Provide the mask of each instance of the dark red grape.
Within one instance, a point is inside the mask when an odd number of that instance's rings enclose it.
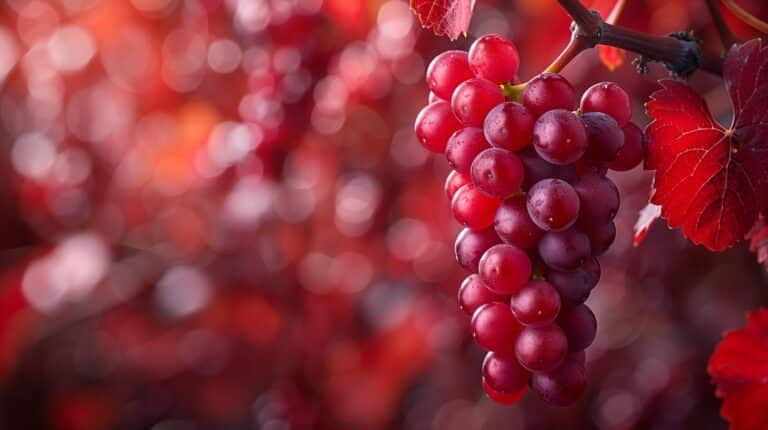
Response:
[[[595,338],[597,329],[597,324],[595,316],[589,307],[584,304],[581,304],[569,309],[564,309],[558,317],[557,322],[564,332],[568,341],[568,349],[573,352],[583,350],[593,343]]]
[[[558,74],[550,73],[543,73],[532,79],[526,86],[522,94],[522,104],[536,117],[540,116],[546,112],[555,109],[561,109],[572,110],[576,104],[576,94],[572,86],[565,78]]]
[[[430,151],[436,153],[444,153],[448,139],[455,131],[462,127],[461,123],[457,120],[453,113],[449,103],[442,101],[438,101],[428,105],[421,110],[416,118],[414,130],[418,139],[425,148]]]
[[[644,157],[643,138],[642,130],[635,123],[629,122],[622,128],[624,135],[624,144],[620,150],[616,159],[609,166],[612,170],[621,171],[627,171],[632,169],[642,162]]]
[[[469,66],[472,71],[477,77],[486,79],[495,83],[500,84],[511,81],[515,78],[519,64],[519,56],[518,51],[514,43],[500,35],[490,34],[478,38],[470,47],[468,56]]]
[[[471,324],[473,335],[476,342],[485,349],[506,355],[510,355],[514,353],[517,338],[522,328],[513,315],[507,304],[493,302],[482,306],[476,310],[472,317]]]
[[[496,211],[502,201],[494,199],[477,190],[474,184],[470,183],[459,188],[453,196],[451,204],[454,216],[458,222],[467,227],[478,230],[487,228],[493,224]]]
[[[532,186],[527,195],[527,211],[532,221],[541,229],[547,231],[562,231],[572,226],[579,216],[580,208],[580,202],[578,194],[570,184],[560,179],[543,179]]]
[[[610,223],[585,229],[584,232],[589,238],[591,251],[593,256],[597,256],[601,255],[607,251],[615,240],[616,230],[614,223]]]
[[[583,266],[571,271],[560,271],[554,270],[547,273],[546,277],[548,282],[559,292],[562,305],[573,306],[583,303],[589,296],[591,291],[596,285],[599,280],[600,274],[600,269],[599,264],[596,258],[589,258]]]
[[[573,228],[559,232],[547,232],[540,241],[538,246],[539,254],[543,262],[552,269],[566,271],[575,269],[582,265],[591,254],[589,238],[583,233]]]
[[[467,175],[454,170],[447,176],[444,186],[445,191],[447,196],[449,200],[451,200],[456,191],[461,187],[471,182],[471,178]]]
[[[498,209],[495,216],[494,227],[499,237],[506,243],[517,246],[521,248],[528,248],[537,244],[539,240],[544,233],[531,219],[527,211],[526,196],[519,195],[512,197],[504,202]]]
[[[505,297],[494,293],[486,287],[477,274],[471,274],[464,279],[460,287],[458,294],[458,298],[460,309],[470,316],[482,305],[494,302],[505,302]]]
[[[484,121],[483,130],[487,141],[493,146],[515,151],[526,147],[531,141],[535,119],[526,109],[523,105],[515,102],[505,102],[496,106],[489,112]]]
[[[532,273],[532,266],[531,261],[527,254],[521,249],[513,245],[503,244],[499,244],[491,247],[484,253],[480,260],[478,268],[478,273],[483,281],[490,290],[500,294],[513,294],[528,281]]]
[[[565,358],[568,351],[568,346],[566,337],[563,331],[556,324],[550,324],[542,327],[526,327],[522,330],[517,338],[515,349],[516,356],[523,367],[533,372],[545,372],[553,370],[559,366]]]
[[[614,119],[608,115],[601,112],[588,112],[581,115],[580,118],[585,128],[589,144],[583,156],[583,160],[592,165],[597,166],[606,166],[616,159],[620,150],[624,144],[624,134],[622,130]]]
[[[504,355],[493,352],[488,352],[483,361],[482,367],[483,381],[495,391],[509,395],[518,393],[528,385],[531,375],[529,371],[522,367],[514,355]]]
[[[427,70],[426,77],[427,84],[431,91],[444,100],[450,100],[454,90],[460,83],[474,77],[469,67],[467,52],[458,50],[450,50],[442,53],[435,57],[430,63]]]
[[[570,111],[562,109],[548,111],[541,115],[534,125],[532,142],[537,153],[545,160],[551,163],[560,165],[572,163],[581,157],[587,148],[588,142],[585,128],[577,116]]]
[[[553,322],[559,313],[561,305],[559,293],[552,285],[545,281],[541,280],[534,280],[529,282],[511,296],[510,302],[512,312],[520,323],[526,326],[533,326],[537,327],[547,325]]]
[[[472,180],[478,189],[488,195],[495,198],[503,199],[508,197],[519,191],[523,181],[524,172],[522,163],[514,153],[505,149],[497,148],[490,148],[483,151],[477,155],[471,165],[470,171]]]
[[[494,390],[483,378],[483,387],[484,391],[488,397],[497,403],[505,405],[510,405],[518,402],[525,395],[528,390],[528,386],[525,386],[520,390],[517,393],[507,394]]]
[[[541,180],[551,178],[561,179],[569,182],[576,177],[574,164],[560,165],[556,165],[548,162],[540,157],[533,147],[530,146],[517,153],[524,167],[524,175],[523,188],[528,189],[533,185]]]
[[[542,400],[551,405],[556,406],[568,406],[574,404],[583,394],[586,388],[586,372],[583,365],[576,360],[564,360],[564,363],[552,372],[535,374],[532,376],[531,387],[539,396]]]
[[[624,126],[631,118],[632,113],[629,95],[617,83],[611,82],[601,82],[593,85],[584,92],[580,104],[580,109],[584,112],[602,112],[613,117],[620,126]]]
[[[456,259],[461,266],[473,273],[477,273],[480,259],[487,250],[494,245],[502,243],[493,229],[473,230],[465,227],[457,236],[454,247]]]
[[[464,124],[470,126],[482,127],[486,116],[491,109],[504,101],[504,96],[499,86],[488,80],[479,78],[475,78],[462,82],[455,90],[451,99],[451,105],[455,116]]]
[[[620,202],[619,194],[618,190],[611,180],[606,177],[596,173],[592,173],[580,177],[573,183],[573,187],[578,195],[580,202],[580,211],[578,219],[578,226],[582,228],[590,228],[594,226],[601,226],[610,223],[614,218],[619,208]]]
[[[479,153],[490,147],[483,134],[482,129],[475,127],[467,127],[456,131],[448,140],[445,150],[445,154],[449,164],[453,169],[465,174],[469,174],[472,162]]]

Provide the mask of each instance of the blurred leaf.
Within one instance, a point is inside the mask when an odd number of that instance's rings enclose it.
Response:
[[[467,33],[475,4],[475,0],[411,0],[410,4],[412,10],[417,16],[420,22],[423,27],[432,29],[436,35],[446,35],[452,40],[456,40],[461,33]]]
[[[720,414],[731,423],[730,430],[760,430],[768,428],[768,355],[768,308],[763,308],[747,315],[747,325],[744,329],[727,332],[723,340],[717,347],[708,364],[708,370],[716,387],[716,395],[724,399]]]
[[[758,213],[768,211],[768,137],[768,49],[762,48],[760,40],[756,39],[731,49],[724,63],[723,74],[735,111],[733,125],[727,130],[713,118],[703,98],[685,83],[671,80],[659,81],[663,88],[652,94],[646,108],[653,120],[646,130],[649,142],[648,165],[656,170],[655,189],[651,202],[662,206],[662,216],[667,219],[671,227],[681,227],[685,236],[697,244],[701,244],[714,251],[723,250],[743,238],[757,219]]]
[[[750,251],[756,253],[757,262],[761,264],[768,270],[768,225],[764,217],[760,217],[746,237],[750,242]]]
[[[626,52],[622,49],[610,46],[604,45],[599,45],[598,48],[599,53],[599,57],[602,63],[611,71],[615,70],[622,65],[626,56]]]

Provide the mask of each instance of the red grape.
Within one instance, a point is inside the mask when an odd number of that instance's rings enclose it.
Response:
[[[636,124],[629,122],[622,128],[624,135],[624,144],[619,151],[616,159],[610,164],[610,168],[617,171],[626,171],[632,169],[642,162],[644,156],[643,139],[643,132]]]
[[[425,106],[419,113],[415,121],[415,133],[418,139],[425,148],[431,152],[440,153],[444,153],[449,137],[462,126],[452,112],[450,104],[444,101],[438,101]]]
[[[502,199],[506,198],[519,191],[522,184],[524,172],[522,163],[514,153],[505,149],[497,148],[490,148],[483,151],[477,155],[471,165],[471,179],[479,190],[492,197]]]
[[[571,185],[561,179],[543,179],[531,187],[527,197],[527,210],[532,221],[541,229],[547,231],[562,231],[572,226],[579,216],[580,206],[579,196]]]
[[[487,396],[491,399],[497,403],[505,405],[513,404],[519,401],[525,395],[528,390],[528,386],[524,386],[521,390],[516,393],[508,394],[503,393],[495,390],[483,379],[483,388]]]
[[[476,310],[472,317],[471,324],[473,335],[476,342],[485,349],[507,355],[514,354],[516,341],[522,327],[517,321],[511,311],[508,305],[494,302],[482,306]]]
[[[569,164],[580,158],[584,153],[588,144],[586,131],[582,123],[577,116],[570,111],[562,109],[548,111],[538,118],[534,126],[533,135],[533,144],[536,151],[544,160],[554,164]]]
[[[629,95],[617,83],[611,82],[601,82],[593,85],[584,92],[580,103],[580,107],[583,112],[602,112],[609,115],[614,118],[619,125],[623,127],[631,118],[632,113]]]
[[[514,355],[504,355],[494,352],[488,352],[483,360],[482,371],[484,381],[488,385],[495,391],[507,394],[515,394],[526,388],[530,380],[531,375],[529,371],[522,367]]]
[[[477,274],[471,274],[464,279],[460,287],[458,294],[458,298],[460,309],[470,316],[481,306],[493,302],[503,302],[505,297],[494,293],[485,286]]]
[[[535,119],[526,109],[523,105],[515,102],[504,102],[494,107],[485,118],[483,128],[485,137],[490,144],[494,146],[510,150],[517,150],[521,149],[529,144],[532,136]]]
[[[461,224],[473,229],[484,229],[492,225],[494,221],[496,211],[500,204],[500,200],[489,197],[478,190],[472,183],[460,187],[453,196],[451,204],[454,216]]]
[[[593,343],[596,335],[597,325],[595,316],[589,307],[584,304],[580,304],[572,308],[564,310],[557,319],[557,323],[563,330],[568,341],[568,347],[570,351],[579,351],[583,350]]]
[[[529,111],[533,115],[537,117],[548,111],[555,109],[561,109],[572,110],[576,104],[576,94],[572,86],[565,78],[558,74],[550,73],[542,73],[530,81],[526,86],[522,94],[522,103]]]
[[[534,391],[547,403],[554,406],[568,406],[574,404],[582,395],[586,388],[586,372],[583,365],[579,363],[577,359],[568,359],[560,366],[552,372],[535,374],[532,377],[531,386]]]
[[[475,78],[462,82],[455,90],[451,99],[451,105],[455,116],[463,123],[470,126],[482,127],[487,113],[494,107],[504,101],[504,96],[499,86],[485,79]]]
[[[514,43],[499,35],[492,34],[483,36],[476,40],[470,47],[468,56],[469,66],[472,71],[477,77],[484,78],[497,84],[499,84],[511,81],[515,78],[519,64],[519,56],[518,51]]]
[[[444,100],[450,100],[453,92],[458,85],[464,81],[474,77],[468,63],[468,56],[467,52],[458,50],[450,50],[442,53],[435,57],[430,63],[427,69],[426,78],[428,86],[433,93]]]
[[[502,244],[498,244],[493,246],[486,251],[481,258],[479,263],[478,270],[480,277],[489,289],[499,294],[513,294],[528,281],[532,273],[532,264],[530,259],[524,251],[514,245]]]
[[[449,200],[451,200],[456,191],[461,187],[471,182],[471,178],[467,175],[454,170],[447,176],[444,188],[447,196]]]
[[[473,273],[477,273],[479,262],[483,254],[492,246],[500,243],[502,243],[493,229],[473,230],[465,227],[457,236],[454,248],[456,259],[461,266]]]
[[[565,358],[568,351],[567,339],[561,328],[554,324],[550,324],[542,327],[526,327],[522,330],[517,338],[515,349],[516,356],[523,367],[533,372],[545,372],[553,370],[559,366]]]
[[[490,147],[483,134],[482,129],[475,127],[466,127],[455,132],[448,140],[445,152],[446,157],[450,166],[454,169],[462,173],[469,174],[472,162],[480,152]]]
[[[534,280],[529,282],[511,296],[511,302],[510,300],[512,312],[520,323],[526,326],[542,326],[547,325],[553,322],[559,313],[561,305],[559,293],[552,285],[545,281],[541,280]]]
[[[519,195],[506,200],[498,209],[495,216],[494,227],[499,237],[506,243],[517,246],[521,248],[528,248],[534,246],[539,240],[544,232],[533,222],[528,214],[525,196]]]

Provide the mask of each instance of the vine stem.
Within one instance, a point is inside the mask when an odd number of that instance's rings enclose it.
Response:
[[[763,33],[768,33],[768,23],[759,19],[744,9],[740,6],[733,0],[722,0],[722,3],[735,15],[744,22],[753,28]]]

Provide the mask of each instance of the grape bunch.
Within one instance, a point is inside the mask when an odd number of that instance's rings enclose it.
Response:
[[[585,349],[595,340],[597,323],[593,313],[585,302],[601,276],[598,257],[610,247],[616,235],[613,220],[619,208],[619,190],[606,175],[607,169],[626,171],[638,165],[643,157],[642,130],[631,122],[630,98],[618,84],[607,82],[595,84],[584,93],[576,110],[577,96],[571,84],[559,74],[543,73],[527,83],[517,102],[505,97],[502,87],[515,82],[519,59],[515,44],[499,35],[485,35],[474,42],[468,52],[452,50],[438,55],[429,65],[426,78],[430,89],[429,104],[421,110],[415,122],[415,132],[422,145],[434,153],[444,153],[452,169],[444,185],[455,218],[465,227],[454,242],[457,262],[471,274],[463,281],[458,293],[461,310],[472,316],[471,327],[475,341],[488,352],[482,366],[483,389],[490,398],[502,404],[516,403],[530,387],[549,405],[564,406],[575,403],[586,389]]]

